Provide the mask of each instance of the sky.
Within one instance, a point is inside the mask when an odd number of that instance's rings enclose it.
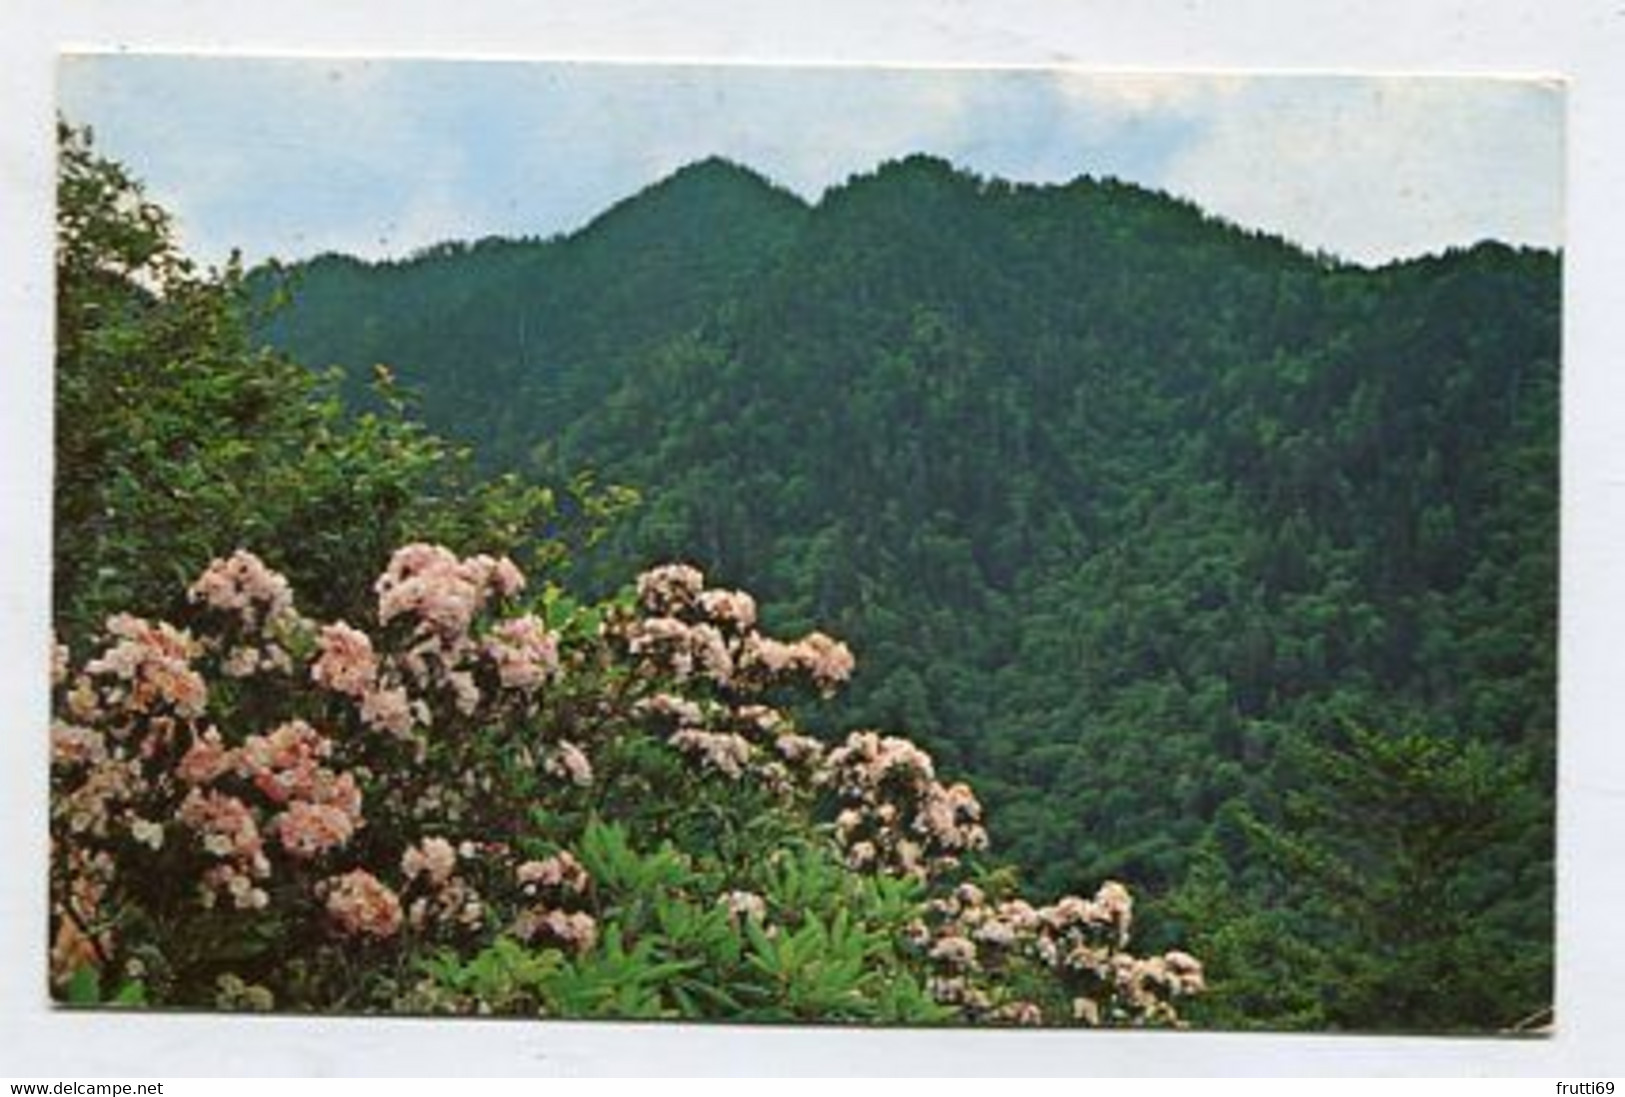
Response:
[[[1379,263],[1492,239],[1550,247],[1562,245],[1563,91],[1558,83],[1492,78],[1118,74],[1047,68],[963,69],[244,57],[113,53],[66,55],[59,67],[59,106],[68,121],[92,126],[101,150],[126,164],[177,220],[184,248],[213,264],[237,247],[249,262],[338,251],[371,258],[403,255],[441,240],[570,232],[616,202],[694,160],[717,154],[746,165],[813,201],[827,188],[892,158],[925,151],[980,174],[1026,182],[1061,183],[1081,175],[1112,176],[1189,198],[1222,217],[1358,263]]]

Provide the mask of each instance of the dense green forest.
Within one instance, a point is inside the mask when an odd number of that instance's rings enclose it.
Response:
[[[1507,1024],[1549,1000],[1552,885],[1560,270],[1556,255],[1492,244],[1368,270],[1236,228],[1168,196],[1086,176],[1064,186],[1009,185],[915,156],[849,181],[809,207],[745,169],[714,159],[682,170],[565,239],[441,247],[396,264],[323,257],[292,271],[293,303],[265,329],[274,343],[311,362],[395,367],[432,425],[474,443],[490,466],[555,476],[585,466],[641,492],[642,505],[607,546],[608,574],[649,557],[686,556],[765,595],[766,618],[789,628],[832,622],[864,659],[842,718],[902,728],[975,778],[1005,839],[997,850],[1048,892],[1114,874],[1147,889],[1156,933],[1202,947],[1222,979],[1205,1007],[1219,1024]]]
[[[370,263],[336,255],[252,273],[244,289],[265,312],[232,336],[235,369],[263,338],[265,376],[314,387],[296,417],[320,439],[314,476],[271,461],[226,506],[240,532],[327,528],[332,544],[291,544],[277,562],[333,616],[360,612],[334,592],[362,589],[391,546],[426,528],[461,552],[548,546],[533,564],[584,597],[602,597],[652,561],[682,559],[759,596],[764,625],[784,634],[826,628],[851,644],[858,666],[839,706],[809,697],[794,711],[826,741],[865,726],[902,731],[976,786],[989,821],[991,866],[1008,865],[1039,901],[1115,878],[1135,888],[1138,941],[1201,956],[1209,991],[1180,1008],[1193,1023],[1237,1027],[1477,1030],[1508,1027],[1551,1003],[1560,265],[1556,255],[1493,244],[1368,270],[1220,222],[1188,203],[1109,179],[1040,187],[983,179],[918,155],[852,179],[811,206],[746,169],[714,159],[687,167],[564,238],[443,244],[405,261]],[[130,586],[134,563],[59,585],[59,619],[76,620],[159,592]],[[155,526],[196,544],[114,544],[131,555],[165,551],[195,570],[223,537],[165,514]],[[468,459],[402,417],[408,406],[431,430],[472,447]],[[293,381],[290,360],[343,374]],[[87,395],[122,446],[126,423]],[[198,450],[160,435],[144,455]],[[216,448],[261,427],[222,425]],[[382,363],[400,385],[370,383]]]

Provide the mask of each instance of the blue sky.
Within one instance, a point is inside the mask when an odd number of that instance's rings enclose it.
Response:
[[[1366,263],[1492,238],[1551,247],[1562,241],[1562,90],[1552,83],[1466,78],[1108,74],[1046,69],[977,70],[260,58],[100,54],[67,56],[59,68],[59,99],[68,119],[94,126],[100,148],[127,164],[177,217],[187,250],[212,263],[237,246],[250,262],[335,250],[372,257],[398,255],[444,239],[563,233],[686,163],[714,153],[740,161],[813,200],[827,187],[911,151],[935,153],[974,171],[1021,181],[1062,182],[1082,174],[1111,175],[1179,194],[1231,220]]]

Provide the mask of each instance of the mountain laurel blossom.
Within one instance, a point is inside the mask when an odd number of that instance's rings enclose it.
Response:
[[[189,589],[189,628],[119,613],[86,659],[52,639],[51,982],[65,989],[80,972],[161,972],[168,1002],[250,1008],[348,1003],[359,962],[405,972],[430,949],[475,950],[501,941],[587,965],[605,948],[624,949],[625,865],[596,882],[583,835],[567,821],[611,803],[652,812],[699,807],[693,818],[722,819],[736,802],[802,819],[840,872],[905,880],[918,896],[893,942],[929,1002],[960,1020],[1001,1024],[1178,1024],[1174,1002],[1205,988],[1201,962],[1180,950],[1143,958],[1127,953],[1133,898],[1118,882],[1039,907],[1007,889],[995,896],[970,880],[989,841],[980,803],[968,785],[939,780],[932,757],[907,739],[858,730],[831,744],[804,731],[779,699],[794,690],[832,694],[856,669],[850,649],[819,631],[788,641],[760,632],[757,602],[744,591],[708,588],[699,568],[671,563],[640,574],[630,597],[596,611],[588,628],[548,627],[555,614],[518,603],[528,581],[512,561],[417,542],[395,551],[375,585],[376,623],[314,622],[299,615],[288,581],[247,550],[211,562]],[[777,854],[731,871],[702,902],[727,914],[721,932],[784,939],[804,914],[748,873],[772,870]],[[264,941],[274,962],[232,971],[234,954]],[[644,763],[672,787],[635,783]],[[419,1001],[404,987],[392,1001]]]

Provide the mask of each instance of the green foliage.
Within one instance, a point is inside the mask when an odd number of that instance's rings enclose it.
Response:
[[[1255,846],[1272,858],[1304,894],[1303,907],[1319,925],[1329,994],[1325,1006],[1328,1022],[1340,1027],[1443,1031],[1503,1028],[1552,1001],[1550,943],[1540,936],[1550,923],[1553,894],[1526,865],[1549,866],[1551,833],[1537,790],[1540,786],[1505,748],[1477,742],[1458,743],[1417,735],[1384,736],[1354,728],[1341,743],[1299,748],[1294,762],[1312,794],[1290,795],[1280,824],[1252,823]],[[1534,877],[1508,887],[1522,873]]]
[[[211,559],[249,543],[310,591],[361,591],[395,546],[417,538],[508,552],[529,545],[534,566],[558,565],[571,535],[585,541],[624,500],[581,481],[550,490],[508,477],[474,476],[468,452],[414,424],[387,370],[377,370],[374,410],[351,417],[338,400],[336,377],[314,375],[252,339],[249,298],[237,265],[204,275],[179,253],[166,214],[148,200],[126,170],[96,155],[87,133],[62,126],[60,133],[58,241],[55,582],[57,628],[62,635],[84,639],[114,609],[173,613],[175,592]],[[359,603],[320,603],[316,607],[337,616],[358,614]]]
[[[444,428],[477,441],[498,466],[521,464],[535,435],[510,428],[516,415],[546,426],[548,460],[592,465],[639,488],[645,505],[595,554],[600,577],[647,558],[682,554],[764,593],[766,618],[791,629],[827,621],[864,657],[846,713],[907,732],[977,779],[1012,858],[1048,893],[1114,874],[1146,885],[1149,930],[1160,944],[1189,939],[1195,850],[1246,814],[1277,818],[1298,747],[1343,720],[1436,740],[1495,743],[1521,775],[1536,835],[1550,833],[1555,686],[1559,269],[1554,255],[1491,244],[1368,271],[1214,221],[1187,204],[1108,180],[1041,188],[973,178],[929,157],[910,157],[833,189],[810,211],[735,173],[684,172],[566,240],[508,245],[511,262],[438,255],[402,265],[315,262],[272,337],[321,361],[387,355],[441,412]],[[1251,947],[1284,932],[1304,946],[1291,963],[1360,946],[1333,932],[1298,890],[1234,865],[1245,899],[1208,910]],[[1266,990],[1257,977],[1224,1023],[1375,1025],[1388,1015]],[[460,355],[421,350],[411,302],[429,282],[462,294]],[[1505,863],[1476,881],[1522,879],[1537,912],[1550,891],[1550,853],[1537,838],[1500,837]],[[1522,921],[1534,967],[1550,966],[1550,910]],[[584,299],[595,306],[592,354],[561,308]],[[656,305],[632,304],[598,279],[617,269]],[[364,313],[370,344],[322,319]],[[483,405],[467,395],[481,369],[495,377]],[[522,358],[506,342],[518,324],[527,333]],[[728,231],[715,241],[691,231],[702,222]],[[637,331],[616,342],[617,322],[634,315]],[[694,294],[666,312],[690,272]],[[650,239],[684,243],[651,255]]]
[[[445,955],[424,965],[438,994],[478,1001],[500,1012],[519,1010],[567,1017],[702,1018],[740,1022],[845,1021],[916,1024],[949,1020],[953,1013],[932,1001],[896,944],[907,922],[918,915],[920,890],[901,881],[856,876],[815,847],[778,851],[762,870],[741,880],[761,889],[765,916],[739,914],[716,900],[728,876],[744,868],[686,855],[669,844],[648,855],[635,852],[623,826],[594,822],[581,834],[580,857],[596,883],[599,913],[610,927],[598,948],[570,960],[557,953],[533,954],[502,938],[463,964]]]
[[[465,963],[456,953],[447,951],[424,961],[423,968],[441,996],[447,994],[472,1003],[484,1003],[491,1011],[501,1013],[538,1013],[546,1007],[548,985],[559,976],[563,961],[562,954],[555,951],[534,951],[508,938],[499,938]]]

